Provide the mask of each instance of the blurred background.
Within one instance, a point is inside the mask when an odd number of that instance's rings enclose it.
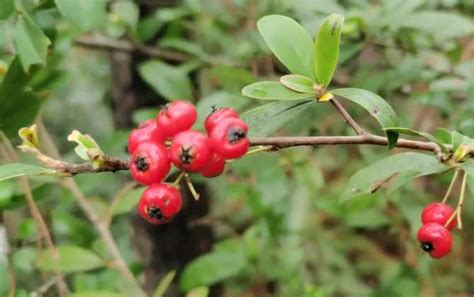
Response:
[[[43,136],[48,131],[53,141],[39,140],[52,151],[53,142],[64,160],[80,162],[66,136],[74,129],[91,135],[108,155],[125,158],[128,133],[141,122],[155,116],[160,106],[176,98],[192,100],[198,107],[200,128],[212,105],[233,107],[242,112],[263,103],[240,96],[242,86],[264,79],[274,80],[288,72],[269,51],[256,29],[256,21],[266,14],[282,14],[296,19],[314,36],[321,20],[331,12],[345,15],[340,63],[331,87],[350,86],[364,88],[379,94],[393,106],[401,120],[401,125],[430,133],[440,126],[474,137],[474,42],[473,33],[474,1],[470,0],[290,0],[176,0],[98,1],[87,10],[74,9],[74,1],[56,1],[73,5],[69,16],[63,17],[52,0],[16,0],[17,14],[28,15],[52,42],[48,49],[46,65],[32,67],[26,84],[37,102],[21,101],[21,88],[11,90],[8,96],[22,103],[20,110],[4,129],[12,144],[19,145],[15,130],[31,123],[35,117]],[[175,271],[174,280],[163,296],[185,296],[190,290],[201,287],[188,296],[208,296],[277,296],[288,297],[367,296],[469,296],[474,293],[474,203],[470,191],[464,209],[464,230],[454,232],[454,248],[449,257],[436,261],[421,252],[415,237],[420,221],[421,208],[430,202],[441,200],[453,174],[420,178],[389,195],[382,191],[340,204],[341,192],[352,174],[389,154],[385,148],[364,146],[293,147],[273,153],[262,153],[233,162],[222,176],[212,179],[192,178],[202,198],[196,203],[183,186],[184,209],[171,223],[161,226],[150,225],[136,215],[135,204],[143,189],[135,185],[127,172],[78,175],[74,178],[80,191],[89,201],[101,220],[107,223],[126,263],[147,292],[154,292],[165,276]],[[71,252],[62,274],[70,290],[84,297],[137,296],[114,265],[102,238],[77,204],[77,193],[57,178],[30,177],[31,192],[56,245],[80,248],[80,252]],[[26,186],[13,179],[0,182],[0,296],[58,296],[54,286],[55,280],[41,251],[46,245],[29,210]],[[320,104],[308,110],[275,134],[280,135],[349,135],[353,133],[328,105]],[[1,81],[16,54],[14,33],[18,15],[0,20],[0,77]],[[345,104],[357,121],[375,133],[382,133],[363,109]],[[8,108],[0,104],[0,114],[6,122]],[[31,157],[19,153],[17,157],[28,163],[35,162]],[[86,294],[93,291],[112,292],[108,295]],[[7,1],[0,1],[0,11],[5,8]]]

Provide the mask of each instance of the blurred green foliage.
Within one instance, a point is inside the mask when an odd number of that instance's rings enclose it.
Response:
[[[434,134],[439,126],[474,137],[474,2],[469,0],[393,0],[388,1],[284,0],[194,0],[172,1],[150,1],[0,0],[0,129],[17,145],[16,131],[36,120],[42,122],[52,135],[65,160],[80,162],[67,138],[72,129],[92,135],[106,154],[126,158],[127,135],[131,128],[117,124],[115,112],[121,103],[113,100],[117,79],[117,61],[104,51],[82,47],[79,39],[123,41],[142,54],[134,55],[129,71],[138,85],[134,91],[151,95],[127,112],[135,124],[155,116],[160,104],[181,97],[196,102],[201,123],[212,105],[235,107],[252,125],[251,135],[350,135],[350,130],[327,104],[316,104],[312,101],[277,101],[264,108],[264,114],[273,116],[272,122],[260,126],[264,101],[251,100],[241,95],[241,88],[258,81],[274,80],[290,72],[271,52],[257,30],[257,21],[265,15],[280,14],[296,19],[314,37],[322,19],[336,12],[344,16],[339,64],[331,83],[334,88],[354,87],[368,90],[385,98],[397,112],[401,126]],[[430,201],[441,200],[452,174],[419,178],[392,191],[380,191],[347,197],[352,175],[364,167],[380,165],[381,179],[390,176],[386,163],[375,163],[390,154],[385,147],[302,147],[255,155],[233,162],[223,176],[207,180],[195,178],[194,182],[207,188],[209,211],[202,220],[211,227],[216,239],[209,252],[193,260],[177,273],[147,286],[159,297],[174,277],[174,287],[193,297],[209,296],[291,296],[312,297],[335,296],[447,296],[474,292],[474,205],[471,192],[464,205],[464,230],[454,232],[454,250],[446,260],[435,261],[419,252],[415,236],[422,207]],[[30,177],[34,198],[47,221],[61,255],[61,268],[74,297],[134,296],[110,261],[106,246],[78,207],[71,191],[62,187],[60,178]],[[0,296],[8,296],[10,280],[15,279],[15,296],[56,296],[53,286],[41,291],[51,276],[50,254],[38,246],[38,230],[29,212],[23,188],[13,180],[0,181]],[[110,228],[125,260],[141,282],[151,263],[138,247],[143,235],[134,231],[135,203],[143,189],[130,187],[128,173],[79,175],[75,179],[102,219],[110,221]],[[383,132],[364,109],[348,102],[350,112],[362,126],[379,133]],[[161,54],[152,58],[142,48],[143,44],[162,53],[180,54],[178,58]],[[435,159],[425,156],[429,173],[442,171],[430,162]],[[278,30],[282,41],[291,44],[293,37]],[[417,175],[408,170],[403,181],[413,180]],[[32,163],[32,158],[21,154],[21,162]],[[188,202],[183,212],[189,212],[193,204]],[[179,296],[171,289],[167,296]]]

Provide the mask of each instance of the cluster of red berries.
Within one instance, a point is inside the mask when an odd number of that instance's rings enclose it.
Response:
[[[457,224],[456,220],[451,220],[448,225],[446,225],[453,214],[454,210],[451,206],[443,203],[430,203],[423,209],[421,217],[423,225],[419,230],[417,234],[417,238],[420,243],[420,247],[432,257],[437,259],[444,257],[450,253],[452,246],[452,236],[450,232],[455,228]]]
[[[215,177],[221,174],[224,170],[226,160],[242,157],[248,151],[249,143],[247,136],[248,126],[239,116],[236,111],[230,108],[215,109],[206,119],[204,124],[207,134],[191,130],[197,118],[197,112],[195,106],[190,102],[178,100],[167,105],[160,111],[156,119],[149,120],[143,123],[129,135],[128,147],[130,155],[130,168],[132,177],[139,183],[148,186],[142,195],[138,204],[139,214],[146,220],[154,224],[166,223],[180,211],[182,204],[181,193],[172,185],[161,182],[168,174],[172,164],[185,172],[198,173],[205,177]]]

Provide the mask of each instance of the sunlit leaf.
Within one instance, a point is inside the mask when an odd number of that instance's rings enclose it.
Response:
[[[257,27],[265,42],[282,64],[286,66],[291,73],[304,75],[314,79],[313,62],[313,40],[305,29],[294,20],[288,17],[280,15],[270,15],[262,18],[257,22]]]
[[[87,31],[96,28],[100,28],[105,24],[107,15],[106,14],[106,0],[55,0],[57,6],[62,15],[70,22],[76,27],[81,29],[83,31]]]
[[[301,93],[305,93],[309,94],[314,93],[314,89],[313,86],[314,82],[309,78],[301,75],[289,74],[291,75],[286,75],[281,77],[280,79],[280,83],[286,87],[294,91]]]
[[[337,14],[332,14],[324,19],[321,25],[315,41],[314,60],[315,77],[318,83],[324,86],[328,86],[335,72],[339,56],[341,32],[344,21],[344,16]]]
[[[270,81],[262,81],[246,86],[242,90],[242,95],[247,97],[264,100],[298,100],[310,98],[315,97],[314,92],[310,93],[302,93],[291,90],[278,82]]]

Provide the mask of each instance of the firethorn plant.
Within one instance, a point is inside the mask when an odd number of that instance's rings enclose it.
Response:
[[[251,84],[242,89],[242,94],[247,97],[270,102],[241,114],[226,106],[217,106],[203,120],[204,131],[192,130],[197,120],[197,111],[190,98],[177,99],[161,109],[156,118],[145,122],[130,133],[128,144],[130,160],[123,160],[107,156],[90,136],[74,130],[67,139],[77,143],[76,153],[87,162],[83,164],[73,164],[51,158],[39,150],[39,141],[35,125],[20,130],[19,134],[23,141],[20,149],[37,157],[46,167],[23,164],[7,164],[0,167],[0,180],[25,175],[36,175],[40,174],[65,176],[106,171],[130,170],[133,178],[139,183],[147,186],[138,203],[138,213],[151,224],[162,224],[168,222],[180,212],[183,202],[179,189],[183,179],[195,199],[200,198],[192,184],[190,174],[195,173],[208,178],[215,177],[223,173],[228,162],[259,152],[272,152],[296,146],[349,145],[374,145],[405,149],[373,164],[355,173],[348,182],[342,198],[344,200],[371,194],[381,189],[392,190],[415,178],[428,175],[455,172],[444,197],[438,202],[427,204],[421,215],[422,225],[417,234],[420,248],[434,258],[446,257],[452,249],[452,233],[456,227],[462,229],[462,209],[466,194],[468,176],[474,178],[474,140],[457,132],[439,128],[434,135],[399,126],[397,116],[388,102],[378,95],[366,90],[355,88],[331,88],[330,84],[337,66],[341,36],[345,30],[343,16],[334,13],[323,20],[314,40],[301,25],[292,19],[281,15],[272,15],[261,18],[257,24],[258,30],[266,44],[280,62],[290,73],[274,81],[262,81]],[[356,135],[320,136],[268,136],[306,110],[330,103]],[[359,125],[342,104],[341,100],[346,100],[363,108],[378,122],[384,135],[370,133]],[[453,207],[447,205],[459,178],[461,183],[457,204]],[[14,79],[15,71],[8,71],[5,80]],[[401,133],[421,140],[398,138]],[[178,174],[171,170],[171,164],[179,170]],[[412,152],[416,150],[432,153]]]

